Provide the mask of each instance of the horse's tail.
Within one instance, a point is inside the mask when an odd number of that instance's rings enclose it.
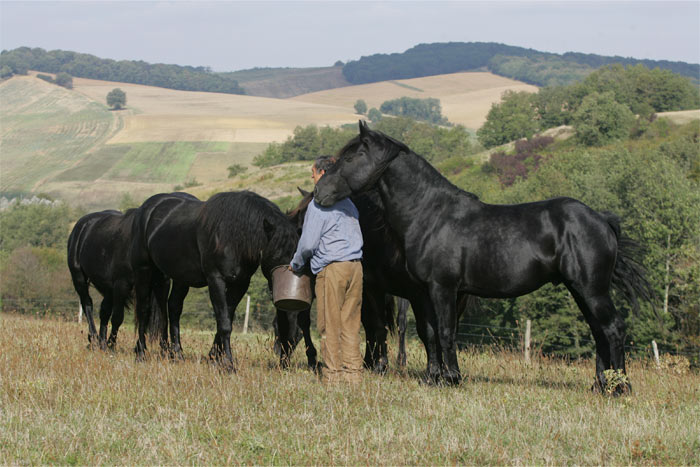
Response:
[[[629,237],[622,235],[619,217],[611,213],[601,213],[617,237],[618,251],[612,278],[612,285],[632,306],[634,310],[639,310],[639,298],[653,304],[654,291],[646,278],[646,271],[641,262],[644,251],[642,245]]]
[[[150,311],[146,328],[146,334],[149,340],[153,342],[161,339],[162,331],[163,327],[167,324],[167,310],[161,310],[155,293],[151,292],[151,298]],[[138,313],[134,313],[134,324],[135,332],[138,332],[139,326],[139,320]],[[133,291],[128,297],[125,305],[130,308],[134,300],[134,296]]]

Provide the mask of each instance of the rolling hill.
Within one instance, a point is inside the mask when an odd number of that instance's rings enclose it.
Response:
[[[271,143],[285,141],[299,125],[337,126],[355,122],[362,117],[354,113],[353,105],[358,98],[377,108],[384,100],[402,96],[435,97],[443,101],[443,112],[451,121],[475,129],[481,125],[492,103],[507,89],[535,91],[535,87],[487,73],[459,73],[448,75],[337,88],[284,99],[202,92],[179,91],[148,86],[74,78],[74,90],[67,90],[30,76],[17,76],[0,83],[1,163],[0,192],[40,192],[89,209],[116,207],[125,193],[138,200],[156,192],[169,191],[178,186],[204,197],[221,190],[251,188],[270,198],[294,194],[296,185],[308,184],[306,163],[260,170],[251,165],[251,160]],[[127,108],[120,111],[110,111],[104,103],[107,93],[118,86],[127,94]],[[229,180],[227,166],[241,163],[248,171]]]

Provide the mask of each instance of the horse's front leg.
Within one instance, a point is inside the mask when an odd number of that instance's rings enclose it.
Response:
[[[405,344],[405,340],[407,324],[407,314],[409,303],[405,298],[397,298],[397,318],[396,318],[398,333],[398,342],[397,365],[402,368],[405,367],[407,362]]]
[[[382,374],[386,372],[388,364],[386,345],[387,332],[386,327],[387,322],[384,307],[384,291],[374,289],[370,286],[363,288],[363,297],[361,313],[362,324],[365,330],[366,342],[366,347],[364,359],[364,366],[372,370],[377,373]]]
[[[308,367],[315,371],[318,371],[317,351],[311,338],[310,328],[311,324],[310,315],[310,308],[309,308],[298,313],[297,318],[297,325],[301,328],[303,335],[305,344]]]
[[[217,331],[214,342],[209,354],[210,358],[219,361],[225,371],[235,371],[233,359],[230,346],[230,339],[232,328],[232,322],[235,315],[235,310],[248,288],[250,281],[250,277],[227,284],[222,276],[218,274],[213,274],[208,279],[209,291],[217,322]]]
[[[430,285],[430,295],[433,305],[438,327],[438,336],[443,358],[443,366],[442,377],[445,382],[449,384],[459,384],[461,380],[461,374],[459,369],[457,357],[456,338],[457,319],[456,306],[457,295],[455,290],[446,287],[439,284],[434,283]]]
[[[426,352],[427,362],[426,377],[428,383],[435,384],[439,381],[442,364],[442,359],[437,334],[435,330],[437,326],[432,308],[432,304],[429,295],[426,293],[411,301],[411,305],[415,315],[417,333],[424,345]]]
[[[296,329],[289,319],[288,313],[280,309],[276,309],[276,314],[275,327],[277,343],[276,344],[279,350],[279,364],[281,368],[286,369],[289,365],[292,353],[297,343],[295,335],[290,335],[290,329]]]

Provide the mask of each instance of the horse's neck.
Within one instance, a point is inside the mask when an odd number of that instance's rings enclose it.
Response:
[[[444,202],[445,194],[469,196],[453,185],[446,179],[422,157],[412,153],[399,154],[387,167],[379,180],[378,187],[385,209],[387,219],[392,228],[397,232],[405,232],[410,224],[420,219],[426,220],[426,215],[435,210],[437,203]]]

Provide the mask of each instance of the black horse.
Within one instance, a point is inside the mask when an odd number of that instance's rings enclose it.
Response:
[[[147,199],[138,210],[138,218],[134,225],[133,243],[130,257],[135,276],[136,308],[139,325],[139,336],[136,348],[137,356],[142,359],[146,348],[143,324],[150,314],[148,296],[153,293],[163,307],[168,293],[166,285],[168,279],[172,279],[173,287],[167,302],[173,354],[181,358],[181,346],[179,332],[179,318],[182,311],[182,303],[190,287],[208,287],[217,325],[217,332],[209,355],[210,359],[217,361],[226,369],[233,370],[234,366],[230,346],[230,337],[235,309],[249,287],[251,277],[259,266],[270,284],[272,280],[271,270],[276,266],[289,264],[298,240],[296,231],[285,215],[270,201],[252,192],[243,191],[216,194],[205,203],[186,193],[159,194]],[[295,326],[289,326],[289,335],[296,331]],[[296,323],[296,316],[288,322]]]
[[[394,300],[392,295],[399,297],[397,319],[399,335],[399,345],[397,361],[400,367],[406,364],[405,348],[406,314],[409,301],[414,312],[418,334],[424,344],[427,355],[429,375],[439,371],[442,359],[435,331],[435,324],[428,319],[434,314],[427,289],[412,276],[407,268],[405,255],[396,235],[392,231],[385,219],[385,214],[381,199],[375,190],[362,193],[354,194],[350,197],[358,210],[363,239],[363,296],[361,316],[366,338],[366,346],[364,360],[365,367],[379,373],[385,373],[388,364],[387,335],[394,327]],[[296,209],[292,212],[296,217],[298,225],[301,227],[306,209],[312,198],[312,194],[299,189],[303,197]],[[472,301],[460,301],[460,312]]]
[[[130,305],[133,297],[133,288],[134,278],[129,257],[133,224],[137,210],[130,210],[123,214],[113,209],[85,215],[77,221],[68,238],[67,255],[68,265],[74,287],[79,296],[81,305],[85,313],[89,328],[88,339],[91,345],[97,342],[100,348],[113,348],[116,343],[118,331],[124,319],[124,309]],[[93,303],[89,293],[89,286],[91,282],[103,297],[100,307],[100,328],[98,336],[93,317]],[[159,312],[153,314],[148,326],[148,334],[159,336],[166,322]],[[108,339],[106,334],[111,316],[112,328]]]
[[[625,323],[610,298],[611,286],[617,288],[636,306],[636,296],[651,297],[650,288],[639,265],[631,255],[637,243],[621,235],[618,217],[608,213],[598,213],[577,200],[564,198],[514,205],[491,205],[481,202],[476,196],[455,187],[427,162],[402,143],[379,132],[371,131],[364,122],[360,122],[360,133],[341,150],[338,162],[328,170],[316,186],[315,198],[322,206],[328,206],[345,197],[376,186],[384,206],[386,219],[404,251],[409,272],[428,290],[435,314],[444,364],[442,376],[450,384],[462,380],[456,356],[457,300],[461,292],[483,297],[505,298],[527,294],[547,283],[563,283],[572,294],[590,327],[596,343],[596,389],[601,390],[606,387],[605,369],[626,371],[624,351]],[[627,382],[615,386],[615,393],[626,392],[630,387]]]

